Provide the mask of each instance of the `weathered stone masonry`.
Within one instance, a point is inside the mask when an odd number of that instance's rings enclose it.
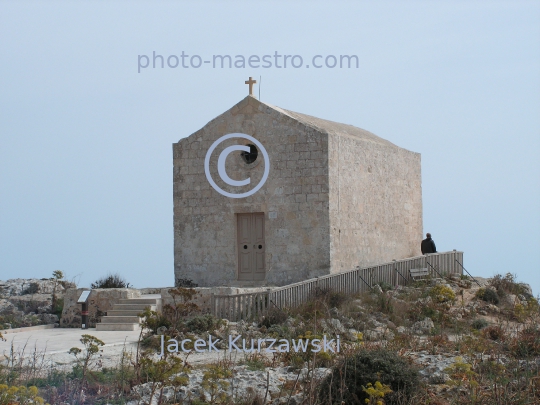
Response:
[[[420,155],[400,148],[368,132],[352,126],[332,122],[281,109],[261,102],[249,96],[195,133],[173,145],[174,171],[174,253],[176,278],[189,279],[202,286],[247,285],[238,281],[237,213],[264,213],[265,260],[266,280],[251,285],[284,285],[312,277],[419,254],[417,246],[422,234],[422,219]],[[270,174],[264,186],[252,196],[239,199],[228,198],[215,191],[207,181],[204,171],[204,158],[211,144],[222,135],[237,132],[251,135],[264,145],[270,157]],[[230,192],[238,193],[250,190],[261,179],[265,163],[261,156],[252,164],[247,164],[238,153],[232,153],[226,161],[226,171],[231,178],[240,180],[251,176],[251,185],[239,187],[228,186],[217,176],[217,156],[224,147],[239,143],[250,144],[246,141],[237,139],[223,142],[212,155],[210,171],[218,186]]]

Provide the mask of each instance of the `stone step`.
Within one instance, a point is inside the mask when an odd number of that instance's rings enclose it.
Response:
[[[119,324],[126,323],[139,323],[140,319],[138,316],[114,316],[108,315],[104,317],[102,317],[102,323],[121,323]]]
[[[132,299],[120,299],[117,304],[140,304],[153,305],[157,305],[158,303],[158,299],[152,298],[136,298]]]
[[[140,319],[138,315],[148,308],[155,311],[161,304],[161,299],[159,295],[152,295],[144,297],[131,299],[121,299],[116,303],[113,306],[112,310],[107,311],[107,316],[102,317],[101,323],[96,325],[96,329],[100,331],[135,331],[140,330]]]
[[[110,310],[108,311],[107,312],[107,316],[114,316],[112,317],[119,316],[137,316],[143,311],[139,310]]]
[[[113,306],[113,310],[137,310],[141,312],[145,309],[145,308],[150,307],[151,311],[156,309],[156,305],[140,304],[114,304]]]
[[[102,323],[104,322],[96,324],[96,330],[99,331],[135,331],[140,330],[140,325],[137,323]]]

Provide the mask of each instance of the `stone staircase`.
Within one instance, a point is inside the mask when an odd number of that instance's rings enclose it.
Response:
[[[161,295],[144,295],[139,298],[125,299],[120,299],[118,303],[113,304],[113,309],[108,311],[106,316],[102,317],[101,323],[96,324],[96,331],[134,331],[140,329],[140,319],[138,315],[143,312],[145,308],[150,307],[151,310],[155,310],[161,307]]]

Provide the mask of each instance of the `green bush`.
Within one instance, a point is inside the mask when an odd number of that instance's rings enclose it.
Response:
[[[385,404],[389,405],[401,403],[400,401],[409,399],[415,392],[420,383],[418,371],[394,352],[381,348],[374,350],[363,350],[355,355],[347,358],[333,368],[331,374],[324,379],[319,389],[318,396],[321,403],[328,404],[362,404],[369,398],[363,388],[378,381],[384,384],[389,385],[393,392],[385,396]]]
[[[387,292],[388,291],[393,290],[393,286],[383,281],[382,281],[378,283],[377,283],[381,288],[383,292]]]
[[[56,299],[52,308],[52,313],[57,315],[60,319],[61,318],[63,310],[64,304],[64,298],[59,298],[61,299]]]
[[[479,318],[472,321],[471,326],[474,329],[479,330],[484,328],[488,326],[489,324],[485,319]]]
[[[124,278],[117,273],[115,274],[109,274],[97,280],[91,284],[91,288],[94,289],[119,288],[129,288],[132,286],[127,282],[126,282]]]
[[[190,333],[191,332],[201,333],[204,332],[210,332],[214,330],[220,326],[221,320],[209,314],[205,314],[207,315],[196,316],[191,319],[187,321],[186,325]]]
[[[477,291],[476,295],[477,297],[486,302],[496,305],[500,302],[499,297],[496,291],[492,289],[488,288],[481,288]]]
[[[266,365],[262,356],[252,355],[253,356],[248,356],[243,363],[246,365],[248,370],[251,371],[263,371],[266,369]]]
[[[141,318],[141,326],[145,329],[150,330],[153,334],[157,334],[157,329],[163,326],[167,328],[171,327],[171,322],[161,312],[153,311],[148,307],[139,315]]]
[[[50,369],[44,376],[32,378],[27,384],[35,386],[39,388],[59,387],[63,384],[70,374],[69,372],[56,370],[57,369]]]

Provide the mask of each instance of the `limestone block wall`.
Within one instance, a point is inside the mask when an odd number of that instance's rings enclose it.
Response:
[[[89,297],[88,304],[89,316],[88,320],[89,327],[93,327],[101,321],[101,317],[105,315],[107,311],[112,309],[113,305],[123,299],[137,298],[141,296],[140,291],[136,289],[120,288],[114,288],[110,289],[93,289]],[[88,290],[88,288],[70,288],[66,290],[64,298],[64,306],[60,323],[60,327],[81,327],[81,304],[77,304],[77,300],[82,292]]]
[[[210,122],[202,129],[173,145],[174,172],[174,255],[175,277],[192,280],[201,287],[244,285],[237,281],[236,213],[265,213],[266,263],[267,278],[265,283],[269,285],[283,285],[326,274],[330,265],[330,253],[328,181],[328,141],[325,135],[293,119],[285,112],[248,97],[228,111]],[[245,133],[260,141],[268,152],[271,166],[268,179],[262,189],[250,197],[239,199],[231,199],[216,192],[207,181],[204,170],[204,159],[207,151],[213,142],[223,135],[236,132]],[[246,165],[238,152],[230,155],[226,163],[227,172],[231,178],[239,180],[251,177],[252,184],[258,183],[264,170],[264,163],[261,156],[253,165]],[[220,187],[229,192],[247,191],[240,187],[232,189],[217,176],[217,159],[221,151],[232,143],[224,142],[215,151],[210,163],[212,177]]]
[[[353,269],[358,266],[368,266],[421,254],[419,247],[422,235],[421,163],[419,154],[398,147],[384,140],[374,141],[353,136],[331,135],[329,139],[330,219],[332,273]]]

